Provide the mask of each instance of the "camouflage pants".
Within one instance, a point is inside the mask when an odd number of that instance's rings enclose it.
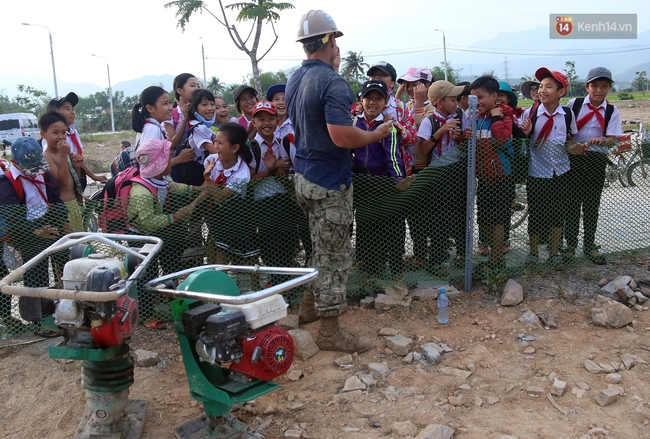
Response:
[[[312,265],[319,270],[319,275],[312,287],[315,298],[315,307],[317,315],[324,317],[339,316],[346,299],[346,284],[352,263],[350,235],[350,230],[353,220],[353,193],[352,186],[348,187],[341,185],[341,190],[331,190],[315,184],[306,179],[300,174],[295,174],[295,185],[296,197],[302,209],[309,219],[309,226],[312,244]]]

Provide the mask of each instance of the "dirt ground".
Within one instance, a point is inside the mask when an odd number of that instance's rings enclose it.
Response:
[[[603,374],[593,374],[584,369],[585,360],[620,365],[623,354],[633,354],[650,363],[650,311],[634,311],[634,324],[617,330],[598,327],[591,324],[591,304],[600,280],[628,274],[638,281],[650,282],[650,256],[640,255],[607,262],[607,266],[586,265],[559,272],[549,271],[516,279],[523,285],[526,299],[516,307],[500,307],[497,297],[478,281],[472,291],[451,302],[449,325],[437,324],[435,301],[414,301],[410,310],[381,312],[360,308],[353,302],[342,318],[343,327],[373,339],[375,347],[368,352],[335,362],[342,354],[322,351],[306,361],[296,359],[291,369],[303,372],[299,381],[289,380],[288,374],[276,380],[280,388],[250,403],[233,408],[233,414],[265,438],[284,438],[286,430],[301,430],[303,438],[348,439],[414,437],[430,423],[450,426],[458,439],[496,439],[506,434],[520,439],[593,438],[629,439],[650,437],[650,367],[643,364],[619,371],[623,393],[619,400],[603,408],[595,402],[596,395],[608,387]],[[23,345],[34,338],[18,337],[0,341],[0,438],[71,438],[83,413],[85,401],[80,382],[80,362],[49,359],[46,346],[61,339],[51,339]],[[143,438],[154,439],[173,438],[172,428],[200,416],[203,408],[190,397],[174,329],[151,330],[140,326],[130,343],[132,350],[145,349],[159,353],[161,360],[156,366],[136,369],[130,397],[149,401]],[[386,348],[385,337],[379,335],[381,328],[392,328],[415,342],[412,351],[422,353],[420,345],[433,341],[447,344],[453,351],[443,354],[440,364],[409,363]],[[650,121],[650,101],[635,101],[621,105],[622,119]],[[547,330],[519,320],[525,310],[554,316],[559,329]],[[373,379],[364,391],[341,393],[347,378],[372,373]],[[86,145],[88,158],[112,156],[120,149],[116,144]],[[555,396],[556,408],[547,397],[553,383],[552,374],[568,384],[564,396]],[[371,371],[370,363],[385,363],[388,373],[383,375]],[[455,369],[472,373],[465,379],[450,375]],[[303,326],[316,338],[318,322]],[[534,386],[543,389],[540,395],[530,394]],[[533,341],[522,341],[519,335],[534,336]]]

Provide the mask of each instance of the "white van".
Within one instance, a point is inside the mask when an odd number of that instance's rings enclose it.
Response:
[[[0,143],[3,140],[13,141],[18,138],[24,136],[29,136],[38,139],[40,135],[40,131],[38,127],[38,121],[35,115],[28,113],[9,113],[7,114],[0,114]]]

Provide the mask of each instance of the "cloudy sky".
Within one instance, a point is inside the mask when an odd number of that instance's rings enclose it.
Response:
[[[17,84],[34,75],[53,78],[47,29],[41,27],[20,25],[24,23],[47,26],[52,33],[57,78],[59,82],[88,82],[107,88],[106,61],[90,55],[96,54],[109,60],[112,84],[148,75],[175,74],[188,71],[202,78],[201,41],[204,45],[207,77],[216,76],[226,83],[240,82],[251,71],[247,56],[235,48],[225,29],[207,13],[193,16],[184,34],[177,26],[176,9],[163,7],[167,0],[113,0],[104,2],[83,0],[22,0],[3,3],[3,59],[0,63],[0,91],[11,95]],[[284,12],[276,27],[279,37],[275,47],[261,64],[262,70],[275,71],[298,65],[303,57],[301,47],[295,40],[299,18],[309,9],[321,8],[331,15],[345,35],[338,41],[342,51],[361,51],[368,64],[400,54],[411,54],[425,65],[434,65],[442,61],[442,33],[433,31],[437,28],[444,30],[448,46],[448,60],[453,66],[454,54],[452,47],[468,47],[482,40],[491,39],[501,32],[511,32],[547,26],[550,13],[638,13],[638,32],[650,30],[647,2],[639,0],[629,0],[623,3],[607,3],[590,0],[574,0],[567,11],[567,1],[546,0],[531,7],[520,6],[523,2],[511,2],[506,6],[488,9],[489,3],[479,0],[448,2],[443,9],[439,9],[442,2],[430,0],[399,0],[392,11],[383,6],[387,2],[364,2],[344,0],[331,0],[324,2],[293,0],[295,9]],[[272,34],[265,28],[261,47],[267,49]],[[217,0],[207,0],[206,4],[215,14],[219,10]],[[238,22],[241,34],[246,34],[248,27]],[[407,68],[406,64],[398,67],[398,72]],[[47,92],[53,94],[53,84]],[[235,0],[224,0],[228,5]]]

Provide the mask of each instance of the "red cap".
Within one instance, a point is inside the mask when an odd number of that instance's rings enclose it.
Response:
[[[277,115],[275,105],[271,102],[267,100],[261,100],[256,104],[252,113],[253,116],[262,111],[265,111],[273,115]]]
[[[545,67],[541,67],[535,72],[535,76],[540,82],[545,76],[549,75],[562,84],[564,89],[568,89],[569,82],[566,76],[562,73],[558,71],[553,71]]]

